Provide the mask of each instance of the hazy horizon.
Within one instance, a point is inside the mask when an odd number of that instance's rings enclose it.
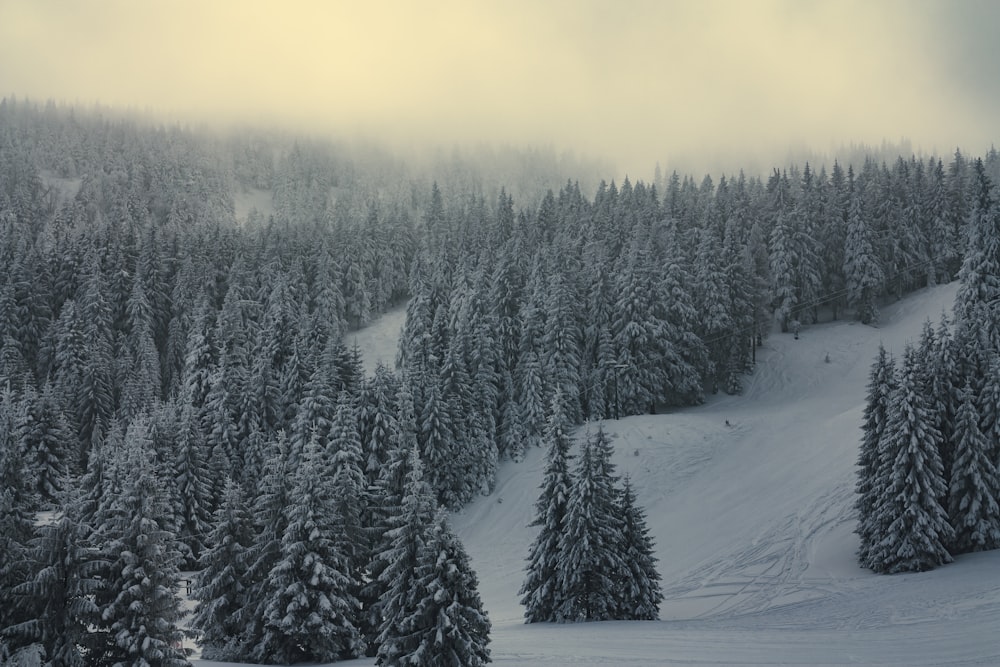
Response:
[[[655,166],[702,165],[702,171],[724,171],[743,165],[783,163],[791,151],[833,152],[841,145],[909,141],[915,151],[948,155],[958,146],[978,153],[987,150],[996,138],[995,111],[1000,101],[1000,44],[991,34],[1000,23],[1000,4],[988,0],[848,2],[775,0],[678,2],[637,0],[613,6],[593,0],[544,2],[374,2],[361,5],[311,0],[280,5],[264,2],[167,2],[7,0],[0,5],[0,96],[140,109],[194,122],[277,125],[295,131],[372,139],[400,146],[538,145],[611,161],[617,172],[649,179]]]

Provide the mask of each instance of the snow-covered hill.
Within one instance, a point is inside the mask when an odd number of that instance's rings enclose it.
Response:
[[[889,577],[872,574],[856,566],[852,511],[855,463],[868,370],[880,340],[890,349],[900,353],[906,340],[915,340],[926,317],[935,320],[954,302],[955,284],[923,291],[885,309],[879,329],[845,321],[807,328],[800,337],[774,334],[759,353],[757,368],[741,397],[714,397],[701,407],[657,416],[640,416],[604,423],[613,435],[619,472],[630,474],[655,536],[665,595],[660,622],[589,624],[578,626],[524,626],[517,594],[532,533],[528,528],[544,462],[543,451],[531,452],[524,464],[503,467],[495,496],[477,501],[455,520],[480,576],[482,596],[494,622],[493,653],[499,664],[577,665],[748,664],[1000,664],[1000,552],[960,557],[956,563],[933,572]]]
[[[935,320],[953,303],[955,284],[922,291],[884,309],[879,328],[843,321],[806,328],[799,339],[776,333],[766,342],[743,396],[714,396],[703,406],[662,415],[632,417],[603,424],[614,439],[618,472],[630,474],[655,538],[665,595],[660,622],[616,622],[569,625],[524,625],[517,595],[533,530],[528,527],[541,478],[544,451],[530,451],[524,463],[503,465],[494,494],[474,501],[454,522],[480,578],[480,591],[493,622],[492,655],[498,665],[840,665],[1000,665],[1000,552],[961,556],[954,563],[928,573],[876,576],[856,566],[852,511],[855,463],[868,370],[881,339],[889,350],[901,353],[906,340],[915,340],[926,317]],[[384,331],[376,323],[365,349],[392,360],[392,344],[400,322],[390,317]]]

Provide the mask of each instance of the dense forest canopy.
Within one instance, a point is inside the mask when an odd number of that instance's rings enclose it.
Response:
[[[329,660],[377,651],[388,660],[415,647],[400,643],[388,614],[415,614],[394,592],[394,574],[404,553],[428,592],[440,588],[422,543],[431,540],[467,569],[467,559],[435,507],[458,507],[493,487],[498,464],[543,443],[554,413],[566,425],[700,403],[708,392],[739,393],[762,339],[776,331],[796,333],[825,317],[877,322],[879,305],[915,289],[956,278],[966,255],[969,221],[981,219],[1000,174],[1000,156],[868,156],[855,162],[779,167],[763,177],[741,173],[716,177],[657,173],[651,182],[601,180],[600,165],[545,150],[479,149],[409,163],[380,148],[248,129],[221,134],[153,123],[104,110],[0,100],[0,419],[0,627],[12,647],[46,641],[46,651],[121,657],[142,643],[129,597],[138,585],[119,573],[149,567],[163,577],[149,594],[168,629],[145,644],[170,655],[180,613],[169,591],[181,567],[201,570],[198,625],[222,655],[247,660]],[[327,642],[308,642],[269,605],[297,583],[304,548],[330,567],[304,598],[342,615],[323,626]],[[344,345],[344,334],[404,301],[408,310],[396,367],[366,375],[357,351]],[[40,630],[43,563],[60,549],[72,549],[73,629],[55,631],[68,645]],[[483,658],[487,627],[470,574],[459,581],[476,627],[457,650]],[[242,586],[241,606],[219,607],[227,575]],[[65,517],[36,535],[35,512],[61,508]],[[237,557],[243,570],[234,574],[217,565]],[[142,534],[154,543],[134,564]],[[591,617],[574,606],[567,616]]]

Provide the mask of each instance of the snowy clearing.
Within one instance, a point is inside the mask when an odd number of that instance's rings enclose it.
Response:
[[[906,341],[917,339],[923,321],[951,308],[957,284],[925,289],[884,309],[879,328],[844,321],[804,328],[800,339],[775,333],[758,352],[758,365],[742,396],[714,396],[703,406],[662,415],[633,417],[603,424],[614,440],[619,473],[630,475],[656,541],[665,598],[659,622],[612,622],[569,625],[524,625],[517,595],[533,530],[528,528],[543,469],[544,451],[531,450],[523,463],[502,466],[494,495],[476,500],[453,520],[478,572],[483,600],[493,623],[491,653],[497,665],[796,665],[1000,665],[1000,551],[962,556],[954,563],[928,573],[887,576],[874,575],[856,565],[853,508],[854,471],[868,371],[880,340],[898,354]],[[355,335],[370,371],[375,359],[392,360],[402,318],[396,311]],[[344,663],[369,666],[373,659]]]

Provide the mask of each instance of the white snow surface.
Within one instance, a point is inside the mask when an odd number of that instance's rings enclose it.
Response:
[[[495,664],[515,666],[644,665],[1000,665],[1000,551],[967,555],[932,572],[889,576],[875,575],[857,566],[853,511],[855,467],[869,369],[880,340],[898,356],[907,341],[916,341],[925,318],[937,321],[944,308],[950,312],[957,284],[923,290],[883,309],[878,328],[847,321],[804,327],[800,338],[774,333],[758,351],[758,365],[741,396],[713,396],[700,407],[603,422],[612,435],[618,472],[630,475],[654,538],[665,595],[660,621],[524,625],[518,592],[533,531],[529,527],[545,461],[542,449],[530,451],[524,462],[502,465],[494,494],[478,499],[454,517],[454,526],[465,545],[480,579],[480,592],[493,624],[491,652]],[[391,317],[358,334],[359,346],[367,332],[387,346],[400,325]],[[379,355],[391,360],[395,342]],[[345,664],[371,665],[370,658]]]

